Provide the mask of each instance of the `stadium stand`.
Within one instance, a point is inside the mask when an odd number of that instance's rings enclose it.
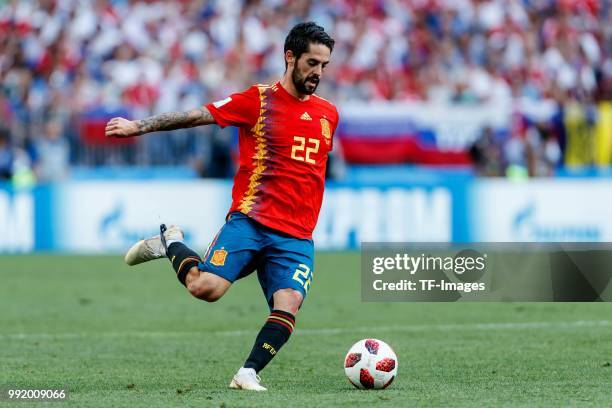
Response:
[[[0,120],[5,128],[0,143],[0,172],[5,179],[30,167],[41,182],[65,177],[73,166],[133,165],[146,166],[188,165],[203,177],[226,177],[232,174],[230,147],[235,143],[232,131],[194,129],[110,145],[103,137],[104,122],[114,116],[142,117],[166,111],[188,109],[245,88],[253,83],[276,81],[284,69],[282,56],[284,32],[298,20],[316,20],[335,36],[338,46],[318,92],[339,105],[343,113],[336,161],[364,164],[464,165],[481,175],[496,176],[515,173],[549,177],[565,166],[609,166],[612,161],[612,24],[611,4],[594,0],[476,0],[368,1],[346,0],[304,1],[269,0],[177,1],[96,1],[52,0],[48,1],[11,1],[0,4]],[[503,117],[496,123],[488,117],[478,118],[477,112],[488,106]],[[440,128],[435,116],[443,120],[450,109],[463,117]],[[372,106],[379,106],[380,115],[368,116]],[[428,122],[421,119],[429,114],[435,117]]]

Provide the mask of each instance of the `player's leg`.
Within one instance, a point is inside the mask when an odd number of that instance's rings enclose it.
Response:
[[[189,292],[196,298],[210,302],[215,302],[221,298],[229,289],[233,283],[226,279],[211,273],[201,271],[196,267],[192,267],[186,275],[185,285]]]
[[[171,225],[167,230],[162,226],[160,235],[140,241],[129,250],[125,258],[127,264],[133,265],[167,256],[170,260],[179,280],[189,291],[195,297],[210,302],[214,302],[223,296],[235,280],[247,275],[253,271],[253,262],[255,254],[259,251],[259,239],[257,230],[251,226],[242,214],[232,213],[211,244],[202,261],[198,254],[183,243],[183,235],[179,228]]]
[[[258,270],[259,279],[270,306],[271,312],[257,336],[250,354],[243,366],[233,378],[230,387],[254,390],[266,390],[259,383],[258,373],[275,357],[281,348],[289,339],[295,327],[295,318],[310,286],[312,278],[312,269],[314,253],[312,241],[278,235],[274,237],[272,246],[264,250],[264,258]]]
[[[139,241],[130,248],[125,256],[126,263],[131,266],[152,260],[168,257],[177,275],[178,280],[185,286],[193,296],[206,301],[213,302],[219,299],[231,287],[231,282],[221,277],[208,273],[201,273],[198,267],[202,261],[198,253],[185,245],[183,241],[183,234],[179,227],[173,225],[168,228],[162,224],[160,228],[160,234],[150,238]]]
[[[303,299],[303,295],[298,291],[291,289],[282,289],[275,292],[273,296],[274,306],[264,325],[260,330],[256,338],[252,350],[243,367],[239,369],[230,384],[230,388],[258,391],[266,391],[267,389],[260,384],[260,379],[257,373],[263,369],[272,359],[280,349],[288,340],[292,333],[295,323],[295,317]]]

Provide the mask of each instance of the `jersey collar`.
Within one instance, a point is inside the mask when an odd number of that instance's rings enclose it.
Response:
[[[279,91],[285,98],[290,100],[296,103],[302,104],[310,102],[312,99],[312,95],[310,95],[308,99],[304,100],[300,100],[300,99],[290,94],[282,85],[280,81],[276,82],[276,86],[279,90]]]

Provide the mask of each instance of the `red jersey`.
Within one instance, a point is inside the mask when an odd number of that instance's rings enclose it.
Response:
[[[233,201],[230,212],[239,211],[264,225],[298,238],[311,238],[318,218],[323,196],[327,157],[332,148],[333,135],[338,124],[338,112],[333,104],[315,95],[303,102],[287,92],[279,82],[274,85],[254,85],[244,92],[234,94],[223,100],[206,105],[218,126],[239,126],[239,143],[240,159],[239,168],[235,176],[232,194]]]

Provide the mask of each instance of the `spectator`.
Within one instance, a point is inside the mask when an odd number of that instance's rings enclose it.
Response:
[[[40,182],[48,182],[59,181],[63,179],[67,176],[69,169],[69,145],[63,134],[63,125],[56,119],[52,119],[44,124],[43,136],[37,139],[35,146],[36,154],[38,159],[35,165],[35,172]]]
[[[529,175],[532,177],[549,177],[554,175],[554,171],[561,159],[561,149],[550,125],[546,123],[537,123],[528,129],[526,139],[526,152]]]
[[[479,139],[474,143],[470,149],[470,154],[477,174],[481,176],[492,177],[498,177],[503,175],[503,166],[501,149],[499,143],[497,143],[493,129],[490,127],[485,127]]]
[[[11,179],[13,174],[13,169],[14,153],[12,148],[8,130],[0,127],[0,181],[6,181]]]
[[[338,41],[320,93],[339,104],[353,100],[427,101],[465,103],[508,103],[514,100],[576,97],[587,100],[610,97],[612,80],[612,69],[610,16],[612,9],[607,2],[573,1],[467,0],[463,1],[321,0],[293,2],[288,0],[247,1],[123,1],[68,0],[62,1],[8,1],[0,4],[0,85],[3,91],[0,106],[9,106],[10,126],[17,141],[38,136],[39,118],[45,117],[59,107],[67,107],[74,120],[84,111],[101,110],[111,111],[127,103],[135,116],[184,109],[186,105],[218,99],[257,82],[267,82],[282,71],[283,32],[298,19],[317,19]],[[135,154],[144,164],[151,161],[142,154]]]

